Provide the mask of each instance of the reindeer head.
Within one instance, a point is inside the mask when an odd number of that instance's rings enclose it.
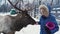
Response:
[[[34,19],[30,17],[32,16],[28,15],[28,13],[27,12],[33,8],[29,9],[31,8],[29,7],[30,8],[20,9],[15,6],[19,3],[17,2],[14,6],[10,0],[8,0],[11,5],[16,9],[22,12],[19,13],[18,11],[18,15],[17,13],[15,24],[14,23],[15,29],[16,29],[20,30],[22,27],[26,27],[28,24],[32,24],[32,25],[36,23]]]

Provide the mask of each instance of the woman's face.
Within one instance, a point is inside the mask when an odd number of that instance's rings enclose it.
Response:
[[[49,15],[49,10],[48,12],[45,8],[41,8],[40,11],[41,15],[45,16],[46,17],[50,16]]]

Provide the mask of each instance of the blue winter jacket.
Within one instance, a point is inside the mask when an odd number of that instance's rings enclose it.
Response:
[[[50,21],[54,23],[55,24],[55,28],[53,30],[49,30],[51,31],[51,34],[53,34],[59,30],[59,28],[56,20],[54,16],[51,15],[51,13],[49,13],[49,16],[48,17],[42,16],[41,17],[39,23],[41,25],[40,28],[41,26],[40,33],[41,34],[47,34],[44,27],[48,21]],[[49,6],[47,6],[49,10],[49,12],[51,12],[51,7]]]

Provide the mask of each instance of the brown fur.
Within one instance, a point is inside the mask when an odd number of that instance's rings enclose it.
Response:
[[[10,32],[9,32],[5,34],[10,34],[8,33],[13,34],[15,34],[15,31],[20,31],[24,26],[25,28],[28,24],[32,24],[32,25],[36,23],[34,19],[33,19],[26,13],[19,13],[21,14],[17,14],[17,16],[13,16],[15,17],[8,15],[7,15],[11,20],[12,21],[11,24],[12,22],[10,29],[11,27],[11,33]],[[26,12],[26,11],[25,10],[25,12]]]

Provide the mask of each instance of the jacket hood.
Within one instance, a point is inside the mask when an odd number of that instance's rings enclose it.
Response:
[[[40,5],[39,8],[40,11],[40,8],[44,8],[48,11],[49,11],[50,14],[51,10],[51,6],[49,5]]]

